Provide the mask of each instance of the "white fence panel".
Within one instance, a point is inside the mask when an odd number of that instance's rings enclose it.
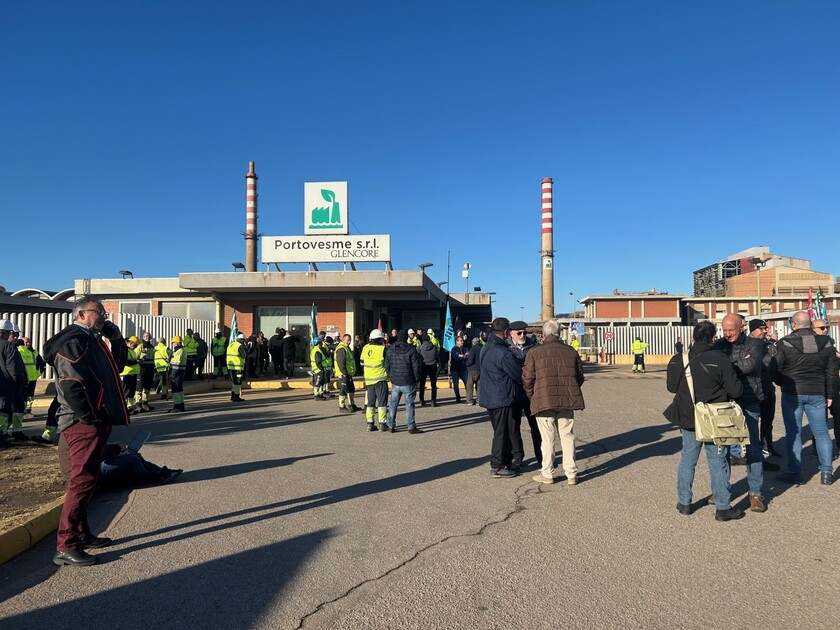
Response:
[[[216,321],[171,317],[121,313],[118,324],[124,337],[134,335],[141,339],[144,332],[149,332],[155,340],[163,337],[168,347],[172,336],[179,335],[183,337],[188,329],[200,334],[202,338],[208,345],[208,353],[204,366],[204,373],[212,372],[213,363],[212,356],[209,351],[209,347],[217,326]]]
[[[13,324],[17,324],[21,331],[21,336],[30,338],[34,349],[42,355],[45,342],[65,327],[71,323],[71,312],[32,313],[10,312],[0,313],[0,319],[9,319]],[[48,366],[46,372],[46,378],[53,379],[53,369]]]
[[[606,353],[618,355],[631,355],[630,346],[637,337],[649,344],[645,354],[674,355],[677,337],[681,338],[686,350],[691,342],[692,326],[618,326],[614,327],[597,327],[596,342],[599,346],[604,348]],[[605,339],[605,332],[611,332],[612,340]]]

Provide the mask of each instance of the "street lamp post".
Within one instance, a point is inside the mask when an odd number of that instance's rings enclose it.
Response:
[[[766,260],[762,260],[760,257],[756,257],[751,260],[756,269],[757,275],[757,312],[756,316],[759,318],[762,318],[761,289],[760,282],[761,274],[761,270],[766,264]]]
[[[569,295],[572,296],[573,308],[571,315],[571,318],[574,319],[576,315],[576,303],[574,292],[569,292]]]
[[[524,306],[520,306],[521,316],[520,318],[523,322],[524,320]]]
[[[465,303],[469,305],[469,271],[472,265],[466,261],[463,267],[462,276],[465,280]]]

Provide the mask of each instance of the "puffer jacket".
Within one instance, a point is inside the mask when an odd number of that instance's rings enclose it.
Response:
[[[19,398],[23,400],[28,381],[25,366],[20,354],[12,343],[6,340],[0,340],[0,396],[7,397],[15,399]]]
[[[580,357],[574,349],[562,342],[556,336],[548,335],[541,345],[530,348],[525,356],[522,376],[525,392],[530,401],[530,408],[533,416],[545,411],[560,409],[567,410],[581,410],[585,408],[584,400],[581,388],[584,378]]]
[[[761,374],[766,348],[764,341],[749,336],[742,332],[740,336],[734,343],[730,343],[724,339],[718,340],[712,348],[720,351],[730,358],[734,371],[742,383],[743,389],[742,395],[735,399],[739,405],[750,405],[759,403],[764,400],[764,391]]]
[[[838,361],[835,354],[836,350],[829,336],[816,335],[811,329],[799,328],[776,343],[776,353],[771,361],[770,366],[774,381],[779,384],[783,393],[790,394],[816,394],[834,399],[838,392]]]
[[[518,399],[518,394],[522,387],[522,380],[521,369],[506,343],[495,334],[491,334],[482,349],[479,359],[481,375],[481,386],[479,390],[479,405],[488,409],[495,409],[514,405]]]
[[[710,345],[698,341],[693,344],[688,354],[694,388],[694,401],[710,403],[736,400],[742,396],[744,386],[735,373],[732,363],[726,355],[713,349]],[[668,391],[675,394],[674,400],[663,414],[671,422],[683,430],[695,431],[695,415],[692,394],[689,390],[682,354],[677,354],[668,362],[666,382]]]
[[[44,356],[47,362],[55,368],[57,398],[59,405],[57,416],[59,430],[62,431],[79,422],[87,424],[102,423],[117,425],[130,423],[119,375],[125,365],[128,350],[125,340],[121,337],[110,342],[110,350],[99,332],[83,325],[74,323],[68,326],[46,342],[44,349]]]
[[[439,349],[424,335],[424,339],[419,348],[419,353],[422,359],[424,365],[430,366],[439,364]]]
[[[389,362],[389,375],[391,383],[396,386],[410,386],[415,385],[419,382],[421,374],[421,368],[423,361],[414,346],[402,341],[397,341],[388,348],[387,354]]]

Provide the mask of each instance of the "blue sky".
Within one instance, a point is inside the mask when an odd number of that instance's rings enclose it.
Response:
[[[816,270],[838,274],[836,243],[840,154],[840,2],[775,1],[399,2],[85,2],[0,0],[0,214],[10,218],[0,283],[11,290],[29,286],[58,290],[83,277],[117,277],[121,268],[141,276],[173,276],[182,271],[231,270],[230,261],[244,260],[245,172],[253,159],[259,176],[261,234],[303,234],[303,182],[348,180],[353,234],[391,233],[394,266],[405,270],[430,260],[433,280],[446,279],[447,250],[452,252],[452,291],[463,291],[460,267],[472,262],[470,285],[497,292],[496,313],[537,319],[540,300],[540,181],[554,178],[556,273],[557,310],[571,309],[571,296],[640,290],[691,292],[691,271],[753,245],[767,245],[776,253],[811,259]]]

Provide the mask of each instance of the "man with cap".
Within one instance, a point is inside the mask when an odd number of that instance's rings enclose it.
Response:
[[[517,411],[515,415],[516,419],[516,426],[514,434],[513,455],[513,467],[520,466],[524,457],[524,448],[521,433],[521,416],[523,412],[528,421],[537,464],[541,466],[542,454],[542,441],[539,426],[536,417],[532,414],[529,400],[524,388],[518,391]],[[509,342],[510,348],[520,368],[524,367],[527,354],[537,345],[526,335],[527,322],[519,320],[511,323],[509,332],[510,336]]]
[[[774,380],[781,388],[781,407],[786,436],[787,472],[776,476],[776,480],[797,485],[801,483],[802,420],[803,412],[808,418],[808,422],[815,440],[820,462],[820,483],[827,486],[833,484],[833,468],[832,463],[833,447],[828,431],[826,410],[838,393],[838,361],[833,343],[828,335],[815,335],[808,312],[798,311],[791,318],[792,333],[780,339],[776,346],[776,353],[771,362],[770,367]]]
[[[187,351],[183,344],[183,338],[177,335],[172,337],[171,341],[172,347],[172,354],[170,362],[170,385],[172,393],[173,407],[170,411],[172,413],[185,412],[185,401],[183,388],[188,362],[189,361]]]
[[[247,355],[246,338],[244,334],[239,333],[233,342],[226,347],[226,369],[230,377],[232,383],[231,396],[230,398],[231,402],[240,402],[244,400],[241,396],[241,387],[243,375],[246,369]]]
[[[757,318],[749,321],[748,326],[750,336],[763,344],[765,352],[762,362],[761,380],[764,399],[760,404],[760,439],[764,450],[763,453],[765,457],[781,455],[774,449],[772,433],[775,414],[776,400],[775,387],[773,383],[769,368],[772,358],[775,354],[775,339],[769,335],[767,325],[764,320]],[[768,463],[764,463],[767,469]]]
[[[509,319],[499,317],[492,321],[491,332],[479,358],[481,369],[481,385],[479,393],[479,405],[487,409],[493,432],[490,465],[492,478],[508,478],[518,476],[518,471],[512,468],[512,452],[516,422],[517,401],[522,384],[522,371],[506,342],[509,335]]]
[[[374,414],[375,409],[380,431],[387,431],[388,399],[388,361],[387,350],[384,344],[384,334],[380,329],[375,329],[370,333],[369,342],[362,350],[361,356],[366,390],[365,403],[365,414],[368,432],[377,430]]]

